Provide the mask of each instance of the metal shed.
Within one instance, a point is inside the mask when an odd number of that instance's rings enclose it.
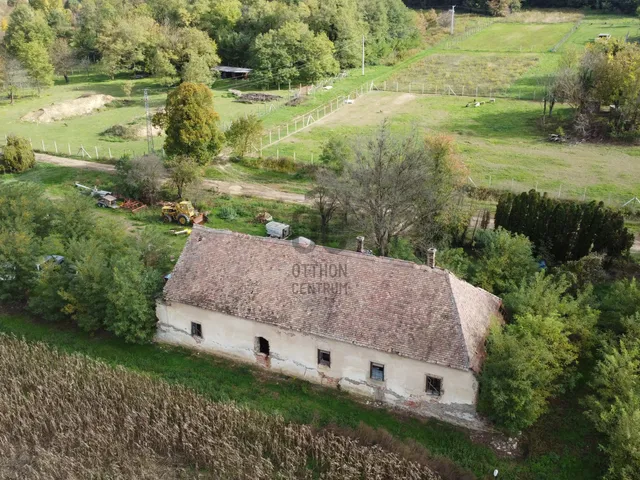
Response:
[[[247,79],[249,75],[252,71],[252,69],[247,68],[224,66],[218,66],[213,68],[220,73],[221,78],[226,79]]]

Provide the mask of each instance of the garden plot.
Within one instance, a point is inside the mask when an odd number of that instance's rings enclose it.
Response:
[[[514,55],[510,54],[468,54],[442,53],[429,56],[393,77],[387,84],[392,85],[395,81],[405,84],[412,82],[419,90],[421,83],[432,89],[437,85],[441,91],[443,87],[451,86],[456,92],[460,92],[463,86],[472,95],[471,91],[477,87],[483,90],[493,89],[502,90],[507,88],[538,63],[540,56],[533,54]]]
[[[521,24],[517,23],[494,23],[494,24],[469,37],[463,41],[455,45],[455,49],[470,51],[516,52],[543,52],[548,51],[562,39],[573,27],[574,23]]]

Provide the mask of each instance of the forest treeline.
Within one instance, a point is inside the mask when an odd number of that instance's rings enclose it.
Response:
[[[464,0],[455,7],[464,12],[485,13],[489,13],[497,15],[501,15],[506,12],[519,9],[523,7],[528,8],[570,8],[574,9],[587,8],[605,11],[625,13],[635,13],[640,3],[636,0]],[[443,3],[436,0],[403,0],[408,7],[417,9],[442,8]]]
[[[13,10],[7,21],[3,19],[5,58],[2,66],[16,77],[23,68],[38,87],[51,85],[54,72],[65,77],[79,62],[98,63],[110,77],[126,71],[173,79],[208,83],[212,81],[212,67],[220,64],[255,68],[254,78],[264,84],[314,81],[360,64],[362,57],[362,39],[365,38],[365,58],[368,63],[392,62],[404,51],[417,45],[420,38],[416,15],[399,0],[129,0],[28,0],[8,0]]]

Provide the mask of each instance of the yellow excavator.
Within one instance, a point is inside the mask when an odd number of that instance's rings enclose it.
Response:
[[[190,201],[180,201],[182,202],[168,204],[162,207],[162,213],[163,221],[167,223],[176,222],[184,226],[190,224],[200,224],[205,223],[208,219],[207,214],[199,212],[195,209]]]

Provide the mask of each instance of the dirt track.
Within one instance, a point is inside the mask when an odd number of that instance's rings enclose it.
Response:
[[[242,195],[255,197],[270,200],[301,204],[309,204],[304,195],[279,191],[264,185],[244,182],[234,182],[210,180],[204,180],[204,184],[209,187],[216,188],[220,193],[224,193],[232,195]],[[52,155],[36,153],[36,160],[39,162],[48,163],[62,166],[107,172],[111,173],[115,172],[115,167],[112,165],[53,156]],[[631,248],[631,252],[640,252],[640,237],[636,237],[634,244]],[[474,216],[471,221],[473,226],[476,220]]]
[[[309,203],[302,194],[283,192],[264,185],[244,182],[235,182],[211,180],[204,180],[205,186],[215,188],[221,193],[225,194],[256,197],[268,200],[280,201],[290,203],[305,204]],[[116,168],[112,165],[54,156],[53,155],[36,153],[36,160],[39,162],[53,164],[61,166],[114,173]]]

